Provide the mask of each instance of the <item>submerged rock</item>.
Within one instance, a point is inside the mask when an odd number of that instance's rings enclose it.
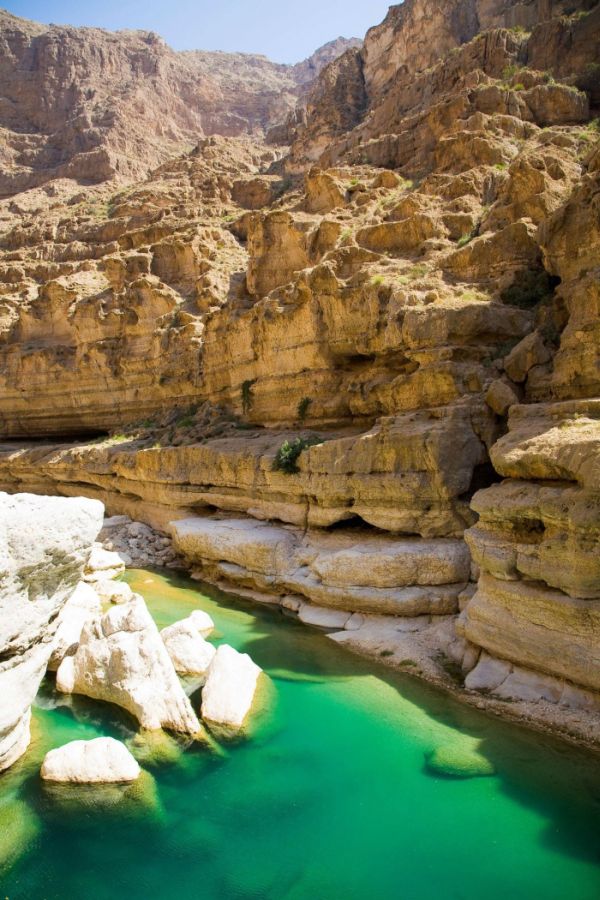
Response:
[[[129,782],[134,781],[139,777],[141,770],[137,762],[124,744],[110,737],[100,737],[89,741],[79,740],[71,742],[46,754],[41,769],[41,778],[49,781],[91,784],[96,783]]]
[[[259,677],[262,671],[247,654],[241,654],[228,645],[220,645],[209,668],[205,685],[202,692],[201,714],[204,721],[219,730],[236,732],[243,728],[246,719],[252,707],[256,693]]]
[[[444,745],[432,751],[426,758],[426,769],[440,775],[456,778],[467,778],[494,775],[495,771],[493,764],[473,748],[460,745]]]
[[[199,611],[195,611],[188,617],[161,630],[162,639],[177,672],[184,675],[205,675],[216,653],[215,648],[205,640],[203,634],[210,633],[214,627],[212,621],[208,615]]]
[[[161,804],[153,777],[143,769],[134,781],[84,783],[80,782],[63,782],[47,780],[42,781],[43,794],[47,802],[45,808],[50,819],[55,818],[57,822],[64,821],[65,816],[77,818],[78,828],[95,827],[99,816],[116,815],[121,822],[125,818],[130,822],[137,818],[146,824],[149,816],[153,818],[162,814]]]
[[[138,762],[145,767],[159,767],[165,765],[172,765],[178,762],[182,754],[192,741],[188,738],[175,737],[163,731],[153,731],[141,730],[127,740],[126,745]]]
[[[119,705],[135,716],[143,727],[151,730],[163,728],[200,736],[201,726],[181,685],[158,630],[141,597],[136,596],[131,602],[113,607],[101,618],[88,623],[83,629],[79,646],[75,655],[64,659],[57,673],[57,687],[60,691],[77,693]]]
[[[0,873],[10,868],[21,856],[25,854],[35,839],[39,831],[40,823],[32,809],[25,803],[19,800],[11,800],[0,803]]]
[[[60,612],[80,581],[94,540],[102,525],[103,505],[96,500],[39,497],[26,494],[8,495],[0,493],[0,698],[0,771],[7,768],[23,754],[29,743],[30,706],[37,691],[53,648],[53,640]]]

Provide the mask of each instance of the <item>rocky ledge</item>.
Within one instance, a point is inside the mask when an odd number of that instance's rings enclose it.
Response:
[[[111,516],[128,516],[102,537],[136,564],[180,565],[182,553],[198,574],[326,627],[339,642],[456,690],[469,700],[598,745],[600,572],[594,555],[599,533],[600,259],[600,6],[593,2],[483,2],[405,0],[357,46],[327,66],[285,124],[261,138],[208,137],[122,190],[107,189],[101,204],[49,202],[34,215],[21,211],[0,237],[0,420],[6,444],[0,448],[0,485],[4,490],[100,498]],[[194,630],[186,626],[174,640],[183,657]],[[88,639],[105,644],[98,628]]]

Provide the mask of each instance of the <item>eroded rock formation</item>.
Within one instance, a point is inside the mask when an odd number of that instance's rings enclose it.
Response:
[[[405,0],[357,46],[329,64],[286,122],[267,139],[208,137],[128,190],[104,194],[101,209],[62,203],[34,217],[23,215],[0,236],[0,418],[4,438],[37,441],[0,447],[0,484],[4,489],[87,495],[104,499],[109,510],[168,532],[201,575],[296,611],[304,621],[336,629],[334,639],[463,690],[473,699],[598,742],[600,572],[593,553],[598,539],[600,188],[599,104],[600,8],[596,3],[511,3]]]
[[[80,581],[94,540],[102,525],[103,506],[95,500],[38,497],[22,494],[11,496],[0,494],[0,689],[2,696],[0,707],[0,771],[9,767],[25,752],[30,740],[30,708],[53,650],[53,639],[59,615]]]
[[[96,699],[114,703],[129,711],[139,722],[142,727],[151,730],[164,728],[201,738],[201,726],[177,678],[173,665],[156,626],[140,596],[135,596],[131,601],[118,605],[84,625],[75,655],[64,657],[57,673],[57,689],[67,693],[79,693]]]
[[[3,86],[0,121],[3,137],[0,159],[0,198],[42,188],[47,198],[59,192],[77,193],[77,185],[99,184],[109,179],[139,177],[202,136],[217,134],[233,136],[260,133],[285,117],[300,95],[328,62],[358,41],[338,38],[295,66],[278,65],[261,56],[218,52],[173,52],[156,33],[141,31],[108,32],[101,29],[37,24],[0,11],[0,76]],[[35,201],[35,195],[14,200],[17,209]]]

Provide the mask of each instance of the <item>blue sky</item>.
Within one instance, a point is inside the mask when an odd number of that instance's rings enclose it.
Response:
[[[388,0],[273,0],[149,0],[14,0],[0,0],[0,4],[16,15],[46,23],[99,26],[107,29],[136,28],[157,31],[173,48],[237,51],[263,53],[275,61],[293,63],[305,58],[325,42],[341,35],[347,37],[363,37],[366,30],[383,19],[389,6]]]

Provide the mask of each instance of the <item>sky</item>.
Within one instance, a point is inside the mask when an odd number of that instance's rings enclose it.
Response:
[[[174,0],[13,0],[0,0],[1,5],[15,15],[45,23],[97,26],[112,30],[136,28],[158,32],[174,49],[225,50],[264,54],[276,62],[295,63],[309,56],[315,49],[338,36],[362,38],[367,29],[383,19],[392,0]]]

